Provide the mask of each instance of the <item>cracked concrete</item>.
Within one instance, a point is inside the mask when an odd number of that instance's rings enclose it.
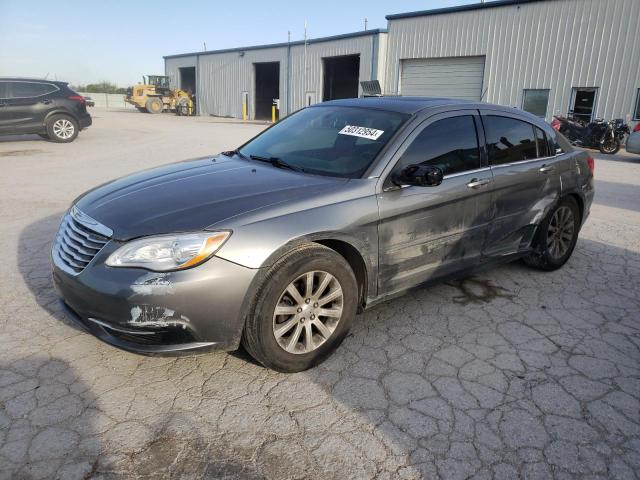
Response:
[[[640,471],[640,195],[640,161],[624,154],[595,162],[598,192],[592,213],[570,262],[558,272],[541,273],[513,263],[468,279],[414,291],[358,316],[351,334],[338,351],[320,367],[300,374],[284,375],[260,368],[242,352],[174,358],[143,357],[120,351],[75,328],[59,307],[49,279],[48,250],[60,215],[76,195],[94,185],[141,168],[233,147],[262,128],[255,125],[236,125],[205,118],[188,118],[95,110],[95,124],[71,145],[55,145],[32,137],[0,139],[0,153],[25,150],[25,155],[2,157],[0,232],[0,250],[3,254],[0,323],[0,479],[165,478],[279,479],[348,478],[412,479],[419,478],[634,479]]]

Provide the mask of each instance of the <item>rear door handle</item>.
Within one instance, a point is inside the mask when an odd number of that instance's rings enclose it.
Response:
[[[489,184],[489,179],[477,179],[473,178],[467,185],[468,188],[471,188],[476,189],[486,185]]]
[[[554,166],[550,166],[544,165],[538,170],[542,173],[549,173],[555,170],[555,168]]]

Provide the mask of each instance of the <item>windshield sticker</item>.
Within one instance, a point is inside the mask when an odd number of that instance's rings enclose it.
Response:
[[[339,134],[346,135],[354,136],[368,139],[373,140],[377,140],[384,132],[383,130],[379,130],[371,128],[365,127],[346,125],[343,129],[338,132]]]

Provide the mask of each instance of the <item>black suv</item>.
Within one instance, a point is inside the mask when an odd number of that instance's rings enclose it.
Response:
[[[91,125],[92,119],[86,108],[86,101],[82,96],[70,89],[66,82],[17,78],[0,78],[0,135],[15,134],[37,134],[44,138],[57,142],[65,143],[73,141],[77,136],[79,131]]]

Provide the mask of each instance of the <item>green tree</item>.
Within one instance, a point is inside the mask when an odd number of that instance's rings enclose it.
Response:
[[[121,88],[114,84],[107,81],[103,81],[98,83],[84,85],[80,85],[74,86],[75,90],[90,93],[126,94],[126,88]]]

